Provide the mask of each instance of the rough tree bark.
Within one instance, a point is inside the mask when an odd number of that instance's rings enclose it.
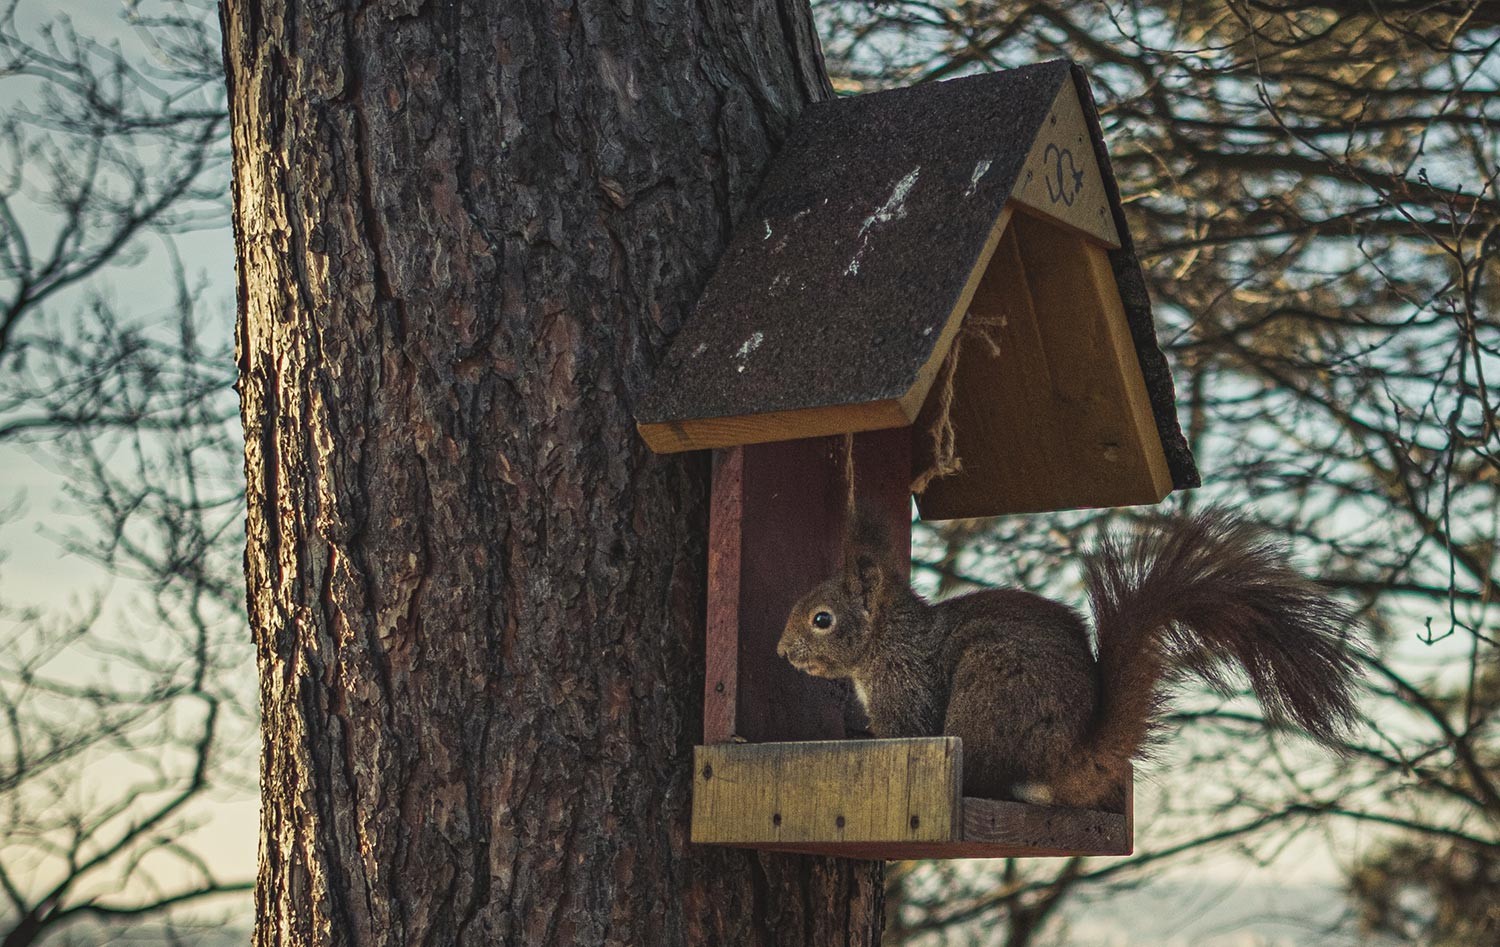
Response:
[[[686,842],[690,749],[701,728],[706,458],[653,458],[633,432],[631,405],[704,280],[767,159],[800,107],[829,93],[805,0],[700,0],[699,4],[440,0],[351,5],[305,0],[226,0],[223,12],[233,126],[240,307],[239,348],[249,496],[248,584],[264,711],[258,944],[840,944],[878,941],[880,867],[869,864],[695,849]]]

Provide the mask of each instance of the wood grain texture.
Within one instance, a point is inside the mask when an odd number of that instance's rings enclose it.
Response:
[[[707,746],[697,748],[693,806],[693,840],[700,843],[786,846],[809,842],[868,843],[953,841],[960,831],[958,789],[962,771],[960,741],[954,738],[931,738]]]
[[[792,606],[810,587],[839,568],[847,490],[843,470],[844,438],[830,437],[739,447],[717,453],[712,488],[708,604],[707,675],[704,686],[704,742],[842,739],[851,727],[848,689],[843,683],[803,675],[775,653],[776,646]],[[892,542],[904,550],[910,543],[910,432],[903,428],[854,436],[856,477],[861,500],[872,513],[884,517]]]
[[[234,145],[240,380],[246,439],[249,615],[259,658],[263,736],[258,945],[873,945],[878,939],[881,869],[868,863],[701,848],[688,844],[692,749],[700,736],[709,473],[706,456],[656,457],[636,436],[632,407],[699,293],[766,164],[804,104],[829,95],[807,6],[800,0],[710,0],[700,3],[330,3],[305,0],[227,0],[222,9]]]
[[[1074,82],[1084,106],[1084,118],[1091,131],[1097,165],[1100,169],[1121,244],[1120,248],[1109,252],[1110,262],[1150,397],[1152,411],[1176,490],[1198,487],[1201,481],[1196,464],[1177,417],[1175,389],[1170,366],[1157,341],[1145,279],[1126,220],[1125,211],[1106,145],[1088,77],[1076,64],[1073,68]]]
[[[961,796],[962,745],[955,737],[707,746],[696,749],[692,839],[697,843],[877,859],[1040,857],[1083,855],[1126,855],[1132,851],[1132,812],[1121,813],[1042,806]]]
[[[1173,488],[1173,479],[1162,442],[1158,437],[1149,394],[1135,350],[1108,253],[1097,246],[1084,245],[1082,249],[1088,276],[1081,288],[1093,297],[1090,302],[1102,315],[1101,322],[1109,341],[1101,347],[1113,361],[1123,400],[1121,404],[1127,415],[1123,423],[1139,446],[1133,463],[1144,466],[1147,489],[1159,499],[1165,497]]]
[[[708,564],[708,593],[705,640],[706,670],[704,686],[703,741],[708,744],[727,742],[735,738],[739,690],[739,646],[742,542],[743,526],[745,449],[731,448],[713,454],[710,494]]]
[[[963,800],[962,838],[965,845],[987,847],[993,851],[1034,856],[1092,855],[1123,855],[1132,851],[1126,814],[1018,803],[968,797]]]
[[[1015,213],[970,306],[970,315],[983,321],[996,350],[977,339],[966,342],[958,361],[953,417],[962,474],[934,480],[917,502],[924,519],[933,519],[1156,503],[1171,491],[1173,483],[1105,250],[1028,213]],[[933,423],[937,399],[931,398],[913,430],[921,432]],[[919,433],[916,444],[918,466],[922,466],[929,439]]]

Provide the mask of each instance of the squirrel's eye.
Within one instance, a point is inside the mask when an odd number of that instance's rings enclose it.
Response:
[[[812,623],[815,628],[825,630],[831,628],[834,623],[834,617],[829,611],[819,611],[812,616]]]

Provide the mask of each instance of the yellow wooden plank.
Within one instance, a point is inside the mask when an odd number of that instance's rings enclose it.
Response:
[[[1076,86],[1071,78],[1061,88],[1035,142],[1029,151],[1012,194],[1012,199],[1111,248],[1118,248],[1121,243]]]
[[[715,745],[695,748],[692,840],[701,843],[777,847],[821,843],[842,844],[944,842],[955,840],[961,822],[960,787],[962,767],[960,741],[952,737],[906,739]]]

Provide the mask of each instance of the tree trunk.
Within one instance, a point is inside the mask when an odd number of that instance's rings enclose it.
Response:
[[[233,128],[240,311],[238,334],[249,500],[248,590],[261,679],[263,742],[258,944],[866,944],[878,941],[879,865],[695,848],[687,842],[691,749],[701,729],[707,458],[654,458],[635,435],[631,406],[706,278],[765,163],[801,106],[829,93],[805,0],[703,0],[696,4],[445,0],[361,6],[281,0],[226,0],[223,11]]]

